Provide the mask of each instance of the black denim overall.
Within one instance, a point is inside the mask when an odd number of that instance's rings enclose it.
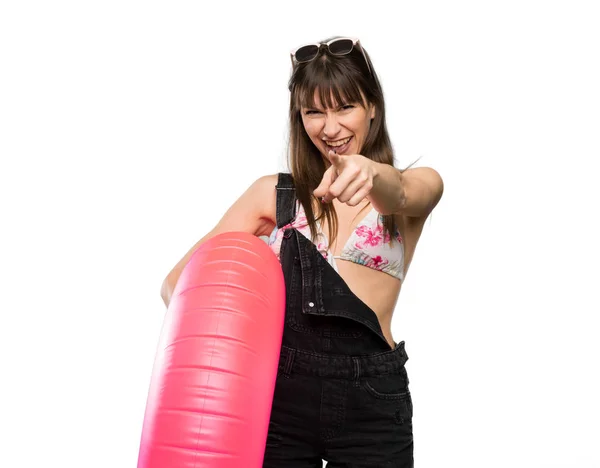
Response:
[[[412,404],[405,365],[408,358],[403,341],[391,349],[384,336],[375,313],[351,291],[343,279],[318,251],[313,243],[295,229],[284,230],[280,253],[286,288],[285,324],[280,359],[263,467],[278,468],[322,467],[322,459],[327,460],[329,468],[348,467],[413,467]],[[296,194],[291,174],[280,173],[277,188],[277,227],[282,228],[295,218]]]

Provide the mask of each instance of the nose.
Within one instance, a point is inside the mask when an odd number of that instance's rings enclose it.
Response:
[[[336,115],[333,113],[329,114],[329,112],[325,117],[324,125],[323,129],[323,133],[326,139],[333,139],[339,132],[341,128]]]

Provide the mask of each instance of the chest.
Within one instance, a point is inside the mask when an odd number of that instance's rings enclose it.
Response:
[[[359,240],[357,235],[360,235],[360,240],[364,242],[371,236],[374,245],[381,241],[381,239],[384,234],[379,214],[373,210],[371,205],[367,203],[362,203],[356,207],[350,207],[345,204],[338,203],[334,205],[336,222],[332,222],[330,234],[330,226],[326,217],[322,218],[318,226],[327,244],[332,255],[337,256],[354,241]],[[403,233],[401,226],[403,223],[401,216],[397,216],[396,221],[401,237]]]

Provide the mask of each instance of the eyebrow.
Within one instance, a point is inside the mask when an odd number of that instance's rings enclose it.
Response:
[[[352,105],[356,103],[348,102],[343,102],[345,103],[340,103],[337,107],[333,107],[333,109],[340,108],[348,105]],[[323,109],[313,106],[302,106],[304,110],[321,110]]]

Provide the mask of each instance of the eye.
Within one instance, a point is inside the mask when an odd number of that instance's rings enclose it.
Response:
[[[306,112],[305,110],[305,115],[311,115],[320,113],[319,111],[313,110],[307,110]]]
[[[346,110],[354,108],[355,106],[351,104],[347,104],[342,106],[341,107],[342,110]]]

